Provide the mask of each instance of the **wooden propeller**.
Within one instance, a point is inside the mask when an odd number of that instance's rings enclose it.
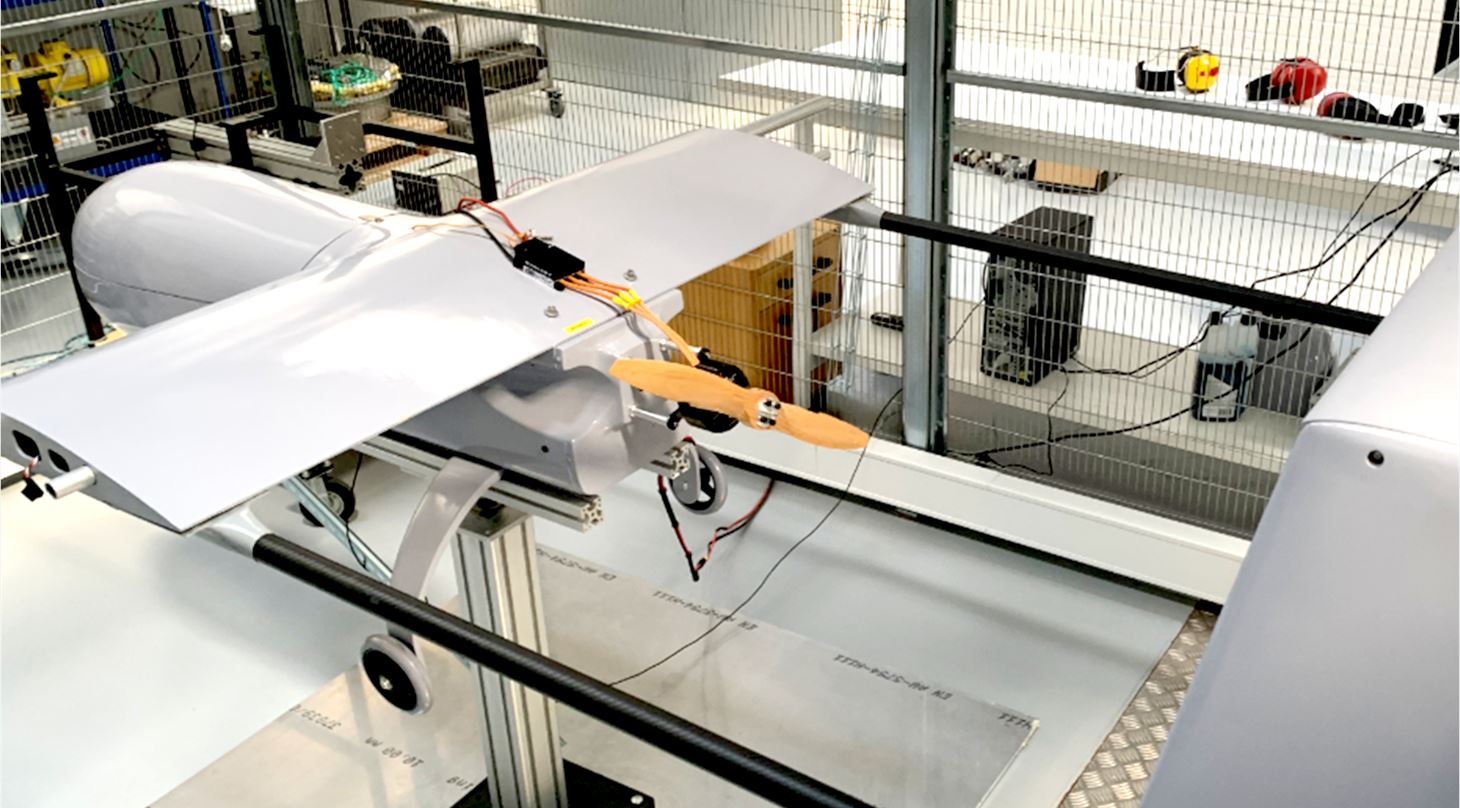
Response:
[[[718,375],[685,365],[665,361],[636,359],[619,359],[609,368],[612,376],[636,388],[665,399],[726,414],[755,429],[776,429],[811,444],[833,449],[859,449],[867,445],[869,436],[860,429],[835,417],[782,402],[771,392],[756,388],[743,388]]]

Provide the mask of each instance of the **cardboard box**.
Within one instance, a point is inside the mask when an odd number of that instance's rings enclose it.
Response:
[[[1032,179],[1037,185],[1052,190],[1102,193],[1118,175],[1107,171],[1040,159],[1036,161]]]

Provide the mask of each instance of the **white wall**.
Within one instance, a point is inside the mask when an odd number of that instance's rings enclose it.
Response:
[[[1330,89],[1431,101],[1453,101],[1454,84],[1431,80],[1440,31],[1444,0],[1302,0],[1282,4],[1257,0],[959,0],[957,19],[959,35],[981,43],[1000,43],[1132,62],[1153,56],[1159,50],[1199,44],[1231,62],[1229,70],[1243,81],[1262,71],[1262,66],[1286,56],[1309,56],[1330,69]],[[886,6],[893,19],[902,20],[904,0],[851,0],[845,9],[849,19]],[[1078,83],[1078,64],[1072,61],[1070,80]]]

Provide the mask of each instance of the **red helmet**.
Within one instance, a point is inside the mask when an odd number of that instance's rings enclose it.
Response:
[[[1319,95],[1327,85],[1327,70],[1311,58],[1300,57],[1281,60],[1273,70],[1270,77],[1271,85],[1276,88],[1281,87],[1289,88],[1282,100],[1290,104],[1300,104]]]

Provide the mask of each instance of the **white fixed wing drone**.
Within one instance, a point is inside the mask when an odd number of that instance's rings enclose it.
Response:
[[[273,485],[386,430],[578,493],[595,494],[668,452],[678,441],[675,401],[726,414],[755,428],[776,428],[821,445],[854,449],[868,440],[857,428],[693,367],[698,356],[663,323],[681,309],[678,286],[799,225],[868,195],[869,186],[803,153],[742,133],[703,129],[463,215],[425,217],[391,211],[235,168],[177,161],[139,168],[103,184],[80,208],[74,233],[74,261],[86,295],[107,318],[145,330],[120,342],[5,383],[3,454],[48,479],[53,496],[77,490],[179,533],[190,531]]]

